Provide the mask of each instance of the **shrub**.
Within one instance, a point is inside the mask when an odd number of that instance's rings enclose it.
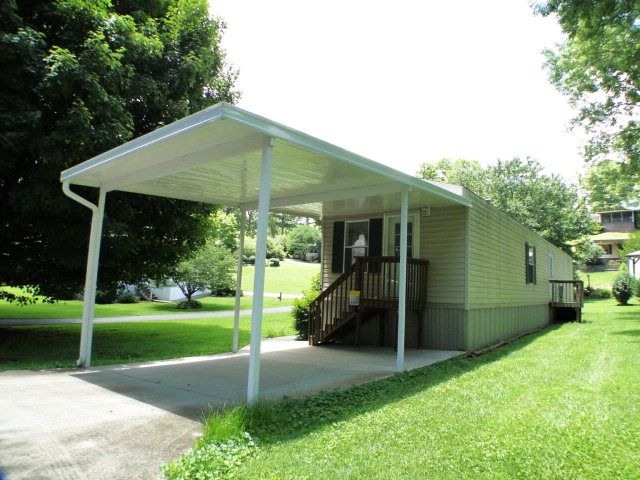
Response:
[[[128,304],[139,303],[141,298],[132,292],[125,292],[118,297],[117,302],[123,304]]]
[[[96,293],[96,298],[95,303],[100,304],[110,304],[115,303],[119,296],[121,292],[116,288],[111,289],[98,289]]]
[[[294,318],[294,327],[298,334],[298,339],[303,340],[308,338],[309,332],[308,326],[309,322],[309,305],[316,299],[320,292],[320,274],[318,273],[312,277],[310,288],[311,289],[303,291],[303,297],[299,299],[295,299],[292,311],[292,314]]]
[[[585,296],[590,298],[599,299],[604,299],[611,298],[612,294],[610,289],[587,287],[585,290]]]
[[[256,249],[256,238],[246,236],[244,240],[243,253],[243,255],[247,256],[249,258],[254,257],[255,259]]]
[[[290,255],[305,259],[307,252],[319,252],[320,248],[320,232],[318,228],[314,226],[302,225],[298,225],[287,233],[286,244]]]
[[[613,283],[612,288],[612,292],[617,301],[619,305],[627,305],[629,300],[633,294],[635,286],[635,282],[633,278],[626,272],[621,272],[616,278]]]
[[[280,265],[280,260],[277,258],[271,258],[270,261],[270,266],[273,267],[279,267]]]
[[[211,262],[210,275],[210,281],[209,288],[214,296],[227,296],[235,294],[235,280],[234,276],[236,259],[234,255],[226,248],[222,246],[216,246],[212,248],[209,260]]]
[[[194,309],[201,308],[202,306],[201,302],[200,302],[196,300],[184,300],[177,303],[176,308],[181,309]]]
[[[285,241],[283,236],[278,236],[274,237],[267,237],[266,254],[267,258],[274,259],[282,260],[286,257],[285,246]]]

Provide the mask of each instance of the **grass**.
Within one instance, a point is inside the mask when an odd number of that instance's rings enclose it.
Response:
[[[239,478],[281,479],[434,478],[640,478],[640,306],[617,307],[614,300],[594,300],[586,303],[583,323],[560,324],[480,356],[456,359],[347,390],[321,394],[302,400],[286,400],[277,404],[265,404],[251,409],[243,407],[209,418],[203,438],[183,461],[167,466],[168,477],[177,478],[188,469],[188,478],[198,478],[198,471],[216,471]],[[223,457],[226,463],[212,463]]]
[[[188,310],[181,310],[176,308],[176,303],[144,302],[133,304],[113,304],[95,305],[95,317],[133,316],[165,314],[179,314],[184,313],[226,311],[233,310],[235,301],[234,297],[213,297],[209,296],[197,298],[202,304],[202,309]],[[0,318],[78,318],[82,316],[82,301],[73,300],[71,301],[61,301],[51,304],[38,303],[23,306],[0,300]],[[292,301],[288,299],[279,300],[272,297],[264,297],[264,308],[291,305]],[[246,296],[241,299],[241,309],[251,309],[252,297]]]
[[[612,286],[613,282],[620,272],[620,271],[587,272],[578,270],[578,278],[583,281],[585,287],[589,285],[589,281],[593,288],[605,288],[610,290]],[[586,278],[588,274],[589,278]]]
[[[216,318],[212,319],[183,320],[154,322],[94,324],[93,365],[101,365],[136,362],[220,353],[231,351],[233,318]],[[73,367],[78,354],[80,331],[80,324],[68,325],[26,326],[0,327],[0,370]],[[263,337],[273,337],[294,334],[292,317],[289,313],[279,314],[266,314],[263,318]],[[239,344],[244,346],[250,342],[250,316],[241,317]]]
[[[281,262],[279,267],[267,267],[265,275],[265,292],[294,294],[300,294],[304,290],[309,288],[312,276],[320,271],[320,265],[317,263],[306,263],[289,260],[285,260]],[[253,285],[255,267],[248,265],[243,267],[243,273],[242,286],[244,290],[253,291]]]

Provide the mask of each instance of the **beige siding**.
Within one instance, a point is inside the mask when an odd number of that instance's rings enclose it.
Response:
[[[449,207],[447,208],[432,208],[429,216],[420,219],[420,257],[429,260],[427,301],[431,304],[446,304],[465,305],[465,207]]]
[[[428,217],[420,217],[420,238],[419,257],[429,261],[429,274],[427,297],[429,303],[464,305],[465,293],[465,207],[450,207],[448,208],[432,208]],[[333,246],[333,221],[362,219],[361,215],[356,217],[324,218],[323,223],[323,284],[325,288],[340,275],[331,273],[331,258]],[[369,218],[384,218],[384,212],[376,215],[368,215]],[[394,215],[398,212],[389,212]]]
[[[573,279],[571,259],[568,255],[475,195],[470,194],[473,200],[473,205],[469,210],[469,309],[480,308],[547,304],[549,300],[549,257],[553,256],[554,279]],[[536,247],[536,284],[527,284],[525,280],[525,241]]]

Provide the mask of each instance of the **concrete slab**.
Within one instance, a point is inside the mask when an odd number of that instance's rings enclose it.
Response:
[[[159,466],[188,449],[201,430],[200,419],[207,407],[220,408],[242,402],[245,398],[248,367],[248,348],[237,353],[126,365],[108,366],[79,371],[0,372],[0,464],[7,469],[8,479],[136,479],[161,478]],[[285,337],[263,341],[262,347],[261,394],[264,399],[276,400],[286,396],[301,396],[316,392],[365,382],[393,374],[396,354],[390,349],[364,347],[360,350],[347,346],[309,347],[307,343]],[[407,369],[417,368],[460,355],[458,351],[406,350]]]

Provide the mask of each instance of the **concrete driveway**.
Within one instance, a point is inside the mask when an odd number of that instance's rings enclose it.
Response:
[[[144,479],[161,478],[159,466],[190,448],[201,431],[200,419],[207,408],[219,408],[241,402],[245,399],[248,367],[248,349],[234,354],[228,354],[78,370],[25,372],[25,371],[0,372],[0,463],[6,470],[8,480],[29,479]],[[261,394],[264,399],[276,400],[286,396],[301,396],[320,391],[366,382],[393,374],[396,354],[390,349],[341,347],[312,347],[288,337],[263,341],[262,347]],[[407,350],[407,369],[413,369],[460,355],[457,351]]]

